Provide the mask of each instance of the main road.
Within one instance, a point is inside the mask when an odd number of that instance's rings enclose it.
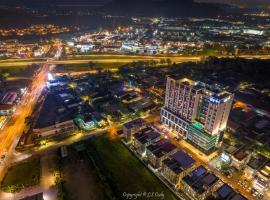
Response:
[[[17,106],[15,111],[11,117],[11,123],[7,124],[0,132],[0,156],[4,158],[0,164],[0,179],[1,181],[6,170],[10,163],[10,158],[14,151],[19,141],[19,140],[23,133],[25,128],[26,128],[25,119],[31,115],[44,88],[46,84],[48,73],[53,65],[47,64],[49,63],[44,63],[36,72],[32,79],[32,81],[28,88],[28,91],[23,95],[21,100]],[[58,59],[62,51],[61,46],[56,52],[54,59]]]
[[[119,54],[113,55],[96,54],[93,54],[89,55],[81,56],[69,57],[68,59],[64,60],[53,60],[49,62],[49,64],[79,64],[91,62],[104,63],[127,63],[137,61],[154,60],[158,61],[161,59],[165,59],[169,58],[173,62],[177,63],[190,62],[197,62],[201,60],[202,56],[188,56],[174,55],[176,56],[170,55],[166,56],[166,55],[162,56],[156,55],[158,56],[137,55],[131,56],[133,55],[117,55]],[[3,67],[22,67],[33,64],[48,64],[48,62],[49,61],[43,61],[37,60],[29,61],[29,60],[17,62],[16,60],[12,59],[10,60],[8,59],[4,62],[0,62],[0,68]],[[237,57],[242,58],[251,59],[255,58],[260,59],[270,59],[270,55],[240,55]],[[234,58],[234,56],[217,56],[221,58],[223,57]]]
[[[4,161],[0,167],[0,180],[2,174],[1,172],[5,166],[5,163],[8,161],[10,153],[14,150],[25,128],[25,119],[32,114],[32,112],[44,88],[47,77],[47,73],[49,69],[49,65],[46,64],[41,67],[33,78],[32,82],[27,92],[23,96],[20,102],[16,107],[16,111],[14,113],[11,117],[12,123],[8,124],[1,130],[0,135],[0,155],[5,155],[6,157]]]

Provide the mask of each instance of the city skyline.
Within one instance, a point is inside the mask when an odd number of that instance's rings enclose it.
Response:
[[[181,200],[270,200],[270,25],[269,0],[136,0],[0,0],[0,200]]]

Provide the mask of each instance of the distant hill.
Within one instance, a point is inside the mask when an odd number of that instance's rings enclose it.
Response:
[[[13,7],[17,6],[35,8],[42,8],[50,6],[63,5],[94,5],[101,4],[101,5],[109,1],[107,0],[0,0],[0,5],[13,6]]]
[[[99,8],[99,11],[109,14],[115,15],[128,16],[154,16],[175,17],[213,17],[218,15],[225,14],[225,11],[215,4],[207,3],[199,3],[192,0],[113,0],[101,8]]]
[[[249,8],[256,7],[270,7],[270,0],[197,0],[195,1],[202,2],[209,2],[213,3],[211,2],[220,3],[224,3],[236,6]]]

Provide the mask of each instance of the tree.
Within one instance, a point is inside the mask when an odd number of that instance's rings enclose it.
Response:
[[[96,65],[96,63],[91,61],[88,62],[88,67],[90,68],[94,68]]]
[[[154,60],[152,59],[149,61],[151,66],[156,66],[157,62]]]
[[[168,65],[171,65],[172,64],[172,60],[168,58],[167,57],[167,61],[166,59]]]
[[[166,63],[165,59],[161,58],[163,59],[160,59],[160,64],[165,64]]]
[[[225,172],[228,171],[229,167],[227,163],[223,162],[221,165],[221,170]]]

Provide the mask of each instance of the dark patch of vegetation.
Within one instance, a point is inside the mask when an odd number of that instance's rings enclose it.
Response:
[[[17,192],[23,189],[24,188],[30,187],[39,184],[40,178],[40,160],[39,158],[35,158],[22,163],[20,163],[16,165],[9,168],[1,184],[1,187],[3,191],[12,193]]]
[[[163,193],[166,199],[177,199],[171,191],[162,183],[124,146],[120,141],[116,140],[109,140],[109,138],[105,136],[99,136],[89,140],[87,146],[89,155],[91,159],[99,173],[99,177],[101,178],[103,182],[105,187],[110,195],[110,198],[113,199],[114,197],[119,198],[123,197],[124,192],[128,193],[149,192],[154,192]],[[152,199],[160,199],[154,197]],[[143,199],[142,197],[137,199]]]

